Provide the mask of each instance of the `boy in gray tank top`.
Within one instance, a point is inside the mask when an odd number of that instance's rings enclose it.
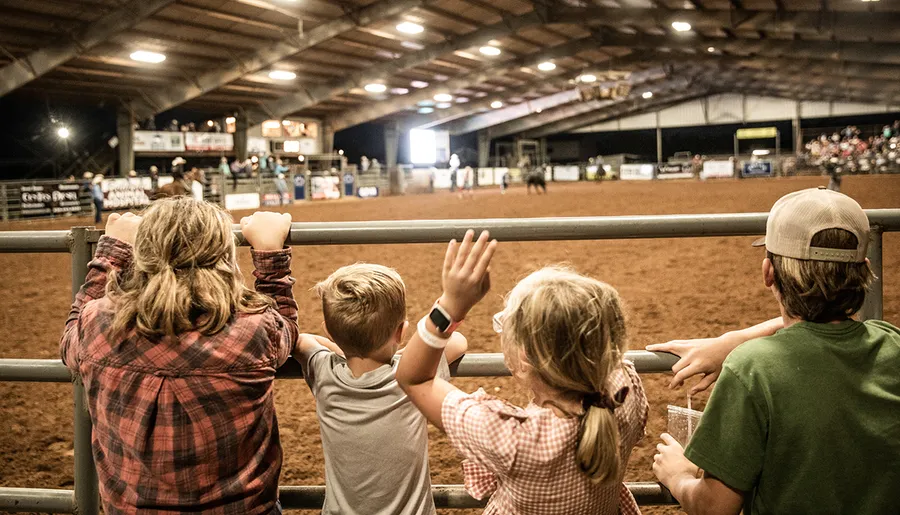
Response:
[[[428,462],[427,422],[395,381],[395,373],[400,357],[397,352],[407,325],[404,283],[396,271],[379,265],[356,264],[341,268],[315,287],[323,303],[325,326],[334,343],[324,338],[302,334],[295,356],[303,366],[305,378],[316,400],[326,468],[326,496],[323,515],[414,515],[435,513]],[[467,345],[465,338],[455,333],[439,366],[438,375],[449,379],[449,363],[464,355]]]

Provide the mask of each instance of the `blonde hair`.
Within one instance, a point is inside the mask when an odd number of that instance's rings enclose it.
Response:
[[[314,287],[322,302],[325,324],[329,334],[348,356],[366,357],[384,344],[406,319],[406,294],[404,282],[396,270],[380,265],[360,263],[340,268]]]
[[[547,267],[532,274],[517,284],[508,297],[503,321],[504,353],[522,352],[537,376],[547,385],[560,391],[582,397],[608,394],[607,378],[621,363],[626,347],[625,321],[618,292],[609,285],[561,267]],[[582,416],[576,459],[581,470],[597,483],[619,480],[622,467],[619,450],[618,424],[612,410],[590,405]]]
[[[775,285],[780,294],[782,303],[788,315],[811,322],[824,323],[843,320],[855,314],[864,304],[866,292],[874,277],[868,262],[854,263],[807,260],[796,259],[767,253],[774,269]],[[826,229],[814,235],[811,241],[812,246],[837,249],[856,249],[858,244],[857,237],[848,231],[840,229]]]
[[[106,290],[116,310],[112,328],[114,334],[122,335],[132,328],[139,334],[151,338],[171,336],[194,330],[206,335],[216,334],[224,328],[235,313],[261,313],[274,304],[271,299],[245,287],[236,259],[236,251],[230,216],[217,206],[188,197],[175,197],[156,201],[144,212],[134,241],[134,263],[132,269],[110,274]]]

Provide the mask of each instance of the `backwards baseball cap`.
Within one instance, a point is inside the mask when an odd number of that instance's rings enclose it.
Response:
[[[796,259],[835,262],[864,262],[866,255],[870,230],[868,218],[858,203],[848,196],[822,187],[797,191],[784,196],[775,203],[771,210],[767,221],[766,236],[752,245],[765,247],[772,254]],[[826,229],[841,229],[852,233],[857,239],[858,243],[856,249],[836,249],[811,246],[812,237]]]

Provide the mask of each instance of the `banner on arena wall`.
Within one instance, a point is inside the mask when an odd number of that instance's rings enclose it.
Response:
[[[592,181],[598,179],[598,175],[599,165],[590,165],[586,167],[585,174],[586,180]]]
[[[734,177],[734,163],[731,161],[707,161],[703,163],[703,168],[701,174],[701,179],[716,178],[730,178]]]
[[[257,193],[241,193],[239,194],[227,194],[225,197],[225,208],[230,211],[235,210],[243,210],[258,209],[260,206],[260,195]]]
[[[477,173],[479,186],[487,186],[495,184],[495,177],[493,168],[478,168]]]
[[[776,127],[759,127],[757,128],[750,128],[738,129],[735,134],[737,139],[741,140],[748,139],[760,139],[775,138],[778,132]]]
[[[133,148],[135,152],[185,152],[185,142],[184,133],[178,132],[154,131],[135,131],[134,134]]]
[[[511,182],[520,183],[522,182],[522,173],[520,168],[509,168],[509,171]]]
[[[337,199],[341,198],[341,192],[339,188],[340,178],[336,176],[314,176],[310,178],[311,198],[314,200]]]
[[[150,177],[130,177],[126,178],[120,178],[104,179],[100,185],[104,195],[104,202],[103,206],[104,210],[122,210],[143,208],[150,204],[150,195],[152,188],[152,182]]]
[[[693,174],[691,165],[673,164],[666,163],[657,165],[657,179],[679,179],[692,178]]]
[[[299,174],[294,176],[294,196],[295,200],[306,200],[306,178],[303,174]]]
[[[741,171],[741,176],[749,178],[752,177],[771,177],[773,174],[773,166],[771,161],[751,161],[749,162],[742,162]]]
[[[451,171],[448,169],[442,169],[432,168],[428,170],[428,174],[433,174],[434,180],[434,185],[433,183],[435,189],[450,189],[451,185]]]
[[[654,176],[655,165],[651,164],[622,164],[620,168],[620,180],[652,180]]]
[[[357,196],[360,198],[374,198],[379,196],[379,188],[376,186],[360,186],[357,190]]]
[[[278,206],[290,203],[290,195],[287,193],[280,194],[276,192],[270,192],[262,195],[261,204],[264,206]]]
[[[186,150],[199,151],[232,151],[234,147],[233,135],[228,133],[203,133],[189,132],[185,134],[185,146]]]
[[[349,197],[354,196],[354,191],[356,179],[353,173],[348,172],[343,174],[343,178],[344,196]]]
[[[19,189],[20,195],[20,215],[24,218],[30,217],[59,215],[68,213],[79,214],[82,210],[80,194],[84,186],[79,183],[57,183],[55,184],[47,184],[23,186]]]
[[[546,182],[551,182],[553,179],[553,171],[552,167],[548,166],[543,168],[544,172],[544,178]]]
[[[493,171],[494,175],[494,179],[493,183],[497,185],[501,185],[503,180],[504,175],[510,173],[510,169],[505,167],[500,167],[498,168],[494,168]]]
[[[268,141],[264,138],[258,137],[247,137],[247,152],[250,154],[265,154],[269,152],[269,145]]]
[[[578,181],[580,177],[580,170],[578,166],[555,166],[553,169],[553,181]]]

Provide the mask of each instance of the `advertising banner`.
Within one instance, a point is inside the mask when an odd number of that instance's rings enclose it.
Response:
[[[185,142],[184,133],[178,132],[154,131],[135,131],[134,136],[133,147],[135,152],[185,152]]]
[[[344,173],[343,178],[344,196],[349,197],[354,196],[355,180],[355,175],[352,173],[346,172],[348,173]]]
[[[337,199],[341,198],[341,193],[339,187],[340,178],[335,176],[314,176],[310,178],[311,186],[311,198],[314,200]]]
[[[374,198],[379,196],[379,188],[376,186],[362,186],[358,188],[357,193],[358,197],[363,198]]]
[[[20,187],[21,217],[53,216],[69,213],[80,213],[82,209],[80,198],[80,193],[83,187],[80,183],[58,183],[56,184],[47,184],[24,186]]]
[[[592,181],[598,179],[598,175],[599,165],[590,165],[586,167],[586,180]]]
[[[247,150],[248,154],[267,154],[269,151],[269,146],[268,142],[265,138],[255,137],[248,137]]]
[[[620,168],[620,180],[652,180],[654,176],[655,165],[651,164],[622,164]]]
[[[439,169],[433,168],[427,171],[428,174],[433,174],[434,178],[434,187],[437,191],[437,189],[450,189],[451,185],[451,173],[449,169]]]
[[[693,178],[692,168],[691,165],[673,164],[659,164],[657,167],[657,179],[678,179]]]
[[[492,184],[501,185],[503,180],[504,175],[510,173],[510,169],[505,167],[493,168],[494,180]],[[512,181],[511,174],[510,175],[510,181]]]
[[[493,168],[478,168],[477,175],[478,173],[478,180],[477,182],[479,186],[487,186],[492,185],[496,183],[495,179],[494,170]]]
[[[579,181],[580,170],[578,166],[555,166],[553,169],[553,181]]]
[[[260,197],[258,193],[241,193],[239,194],[227,194],[225,197],[225,208],[230,211],[235,210],[243,210],[258,209],[260,206]]]
[[[707,161],[703,163],[703,168],[701,174],[701,179],[716,178],[730,178],[734,177],[734,165],[733,161]]]
[[[288,193],[280,194],[276,192],[270,192],[262,195],[262,202],[261,202],[263,206],[279,206],[287,204],[290,204],[290,197]]]
[[[741,175],[746,178],[755,177],[771,177],[773,174],[773,166],[771,161],[752,161],[750,162],[742,162]]]
[[[295,200],[306,200],[306,178],[303,174],[299,174],[294,176],[294,196]]]
[[[128,178],[119,178],[105,179],[102,181],[101,188],[104,194],[104,210],[120,210],[137,209],[145,207],[150,204],[150,194],[152,187],[152,183],[150,177],[130,177]]]
[[[202,133],[190,132],[185,134],[185,149],[195,151],[230,151],[234,149],[233,135],[228,133]]]

